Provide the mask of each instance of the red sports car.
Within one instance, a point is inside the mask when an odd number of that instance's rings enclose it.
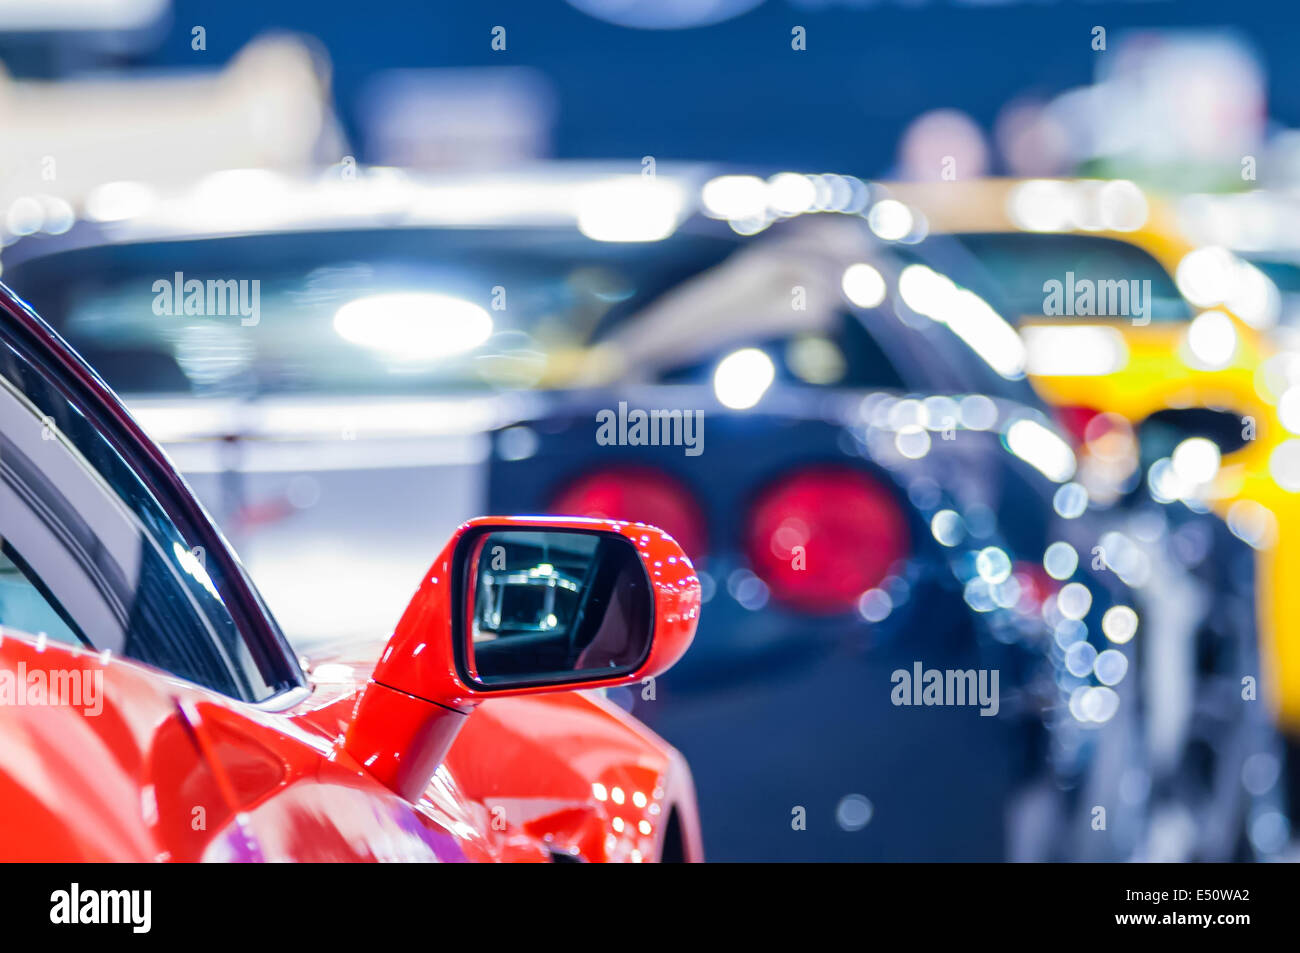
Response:
[[[433,562],[390,638],[367,658],[296,659],[235,557],[158,448],[145,436],[101,380],[30,310],[0,285],[0,859],[77,861],[202,860],[439,860],[638,861],[702,859],[692,776],[678,753],[592,689],[635,682],[648,686],[686,651],[697,625],[701,590],[693,568],[673,539],[646,524],[562,518],[482,518],[463,525]]]

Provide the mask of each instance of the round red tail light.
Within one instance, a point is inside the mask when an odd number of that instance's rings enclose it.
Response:
[[[558,514],[644,522],[654,525],[670,534],[692,560],[699,559],[705,552],[704,517],[689,491],[679,482],[662,471],[647,467],[628,466],[602,470],[586,475],[564,489],[552,502],[550,510]]]
[[[894,495],[864,472],[834,465],[807,469],[778,480],[758,497],[751,512],[746,549],[754,572],[764,580],[776,600],[808,613],[829,614],[850,611],[863,593],[881,583],[892,564],[907,554],[909,546],[908,526]]]
[[[1086,440],[1086,436],[1089,426],[1100,413],[1097,409],[1089,407],[1076,405],[1058,406],[1055,411],[1058,420],[1072,438],[1076,448],[1083,446]]]

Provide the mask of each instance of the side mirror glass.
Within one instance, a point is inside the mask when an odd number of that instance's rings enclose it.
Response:
[[[484,698],[603,687],[656,676],[669,669],[691,645],[702,605],[700,581],[688,557],[671,537],[649,524],[574,517],[505,517],[476,518],[460,526],[427,570],[374,669],[346,737],[345,748],[387,786],[409,800],[418,800],[469,714]]]
[[[458,549],[457,589],[462,610],[455,613],[462,630],[454,635],[458,672],[467,685],[482,690],[500,690],[542,683],[551,684],[617,677],[636,671],[648,658],[653,634],[654,597],[643,561],[632,541],[616,533],[570,529],[488,529],[467,535]]]

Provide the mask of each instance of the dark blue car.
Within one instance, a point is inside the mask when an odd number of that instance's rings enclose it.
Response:
[[[942,272],[962,264],[944,241],[881,242],[859,221],[812,216],[771,225],[653,299],[635,301],[593,337],[592,360],[618,369],[604,386],[550,395],[542,413],[499,431],[490,476],[489,509],[513,512],[562,512],[645,520],[675,531],[707,581],[705,611],[696,646],[674,672],[624,701],[687,755],[696,770],[708,852],[715,859],[809,860],[1092,859],[1166,856],[1179,850],[1210,859],[1254,855],[1248,829],[1259,799],[1235,782],[1246,760],[1274,744],[1267,724],[1220,698],[1241,671],[1256,671],[1250,551],[1211,516],[1152,503],[1139,478],[1089,494],[1069,433],[1024,383],[1019,338],[986,300]],[[1155,570],[1220,595],[1209,618],[1181,617],[1145,585]],[[1213,743],[1173,725],[1171,680],[1214,715]],[[1168,817],[1197,817],[1203,828],[1166,834]],[[1203,643],[1205,656],[1189,662],[1168,641]],[[931,672],[944,675],[944,691],[922,697]],[[1200,548],[1196,560],[1169,556],[1170,546]]]

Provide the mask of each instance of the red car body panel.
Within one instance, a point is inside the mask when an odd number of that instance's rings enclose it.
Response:
[[[23,677],[24,687],[2,705],[0,741],[0,855],[9,861],[388,860],[550,861],[556,853],[592,861],[654,860],[674,851],[692,862],[703,858],[690,771],[676,751],[618,708],[585,691],[490,699],[470,714],[439,769],[416,804],[403,800],[348,756],[341,743],[347,717],[368,685],[365,666],[329,661],[317,667],[329,674],[306,701],[283,713],[263,712],[132,662],[0,629],[0,671]],[[101,681],[93,715],[78,707],[44,704],[35,687],[72,672]],[[670,828],[678,844],[664,844]]]
[[[681,755],[635,720],[591,692],[523,689],[514,697],[476,691],[460,680],[452,660],[449,567],[457,538],[473,529],[565,526],[623,534],[639,548],[655,595],[655,630],[649,656],[629,677],[583,681],[580,689],[650,678],[676,661],[692,639],[699,608],[699,581],[675,542],[649,526],[604,521],[507,518],[475,521],[462,527],[425,577],[390,643],[368,655],[370,661],[323,659],[311,663],[306,692],[295,691],[291,708],[275,711],[210,691],[137,662],[0,627],[0,859],[8,861],[367,861],[654,860],[668,857],[703,859],[692,780]],[[41,357],[118,429],[112,438],[149,461],[157,484],[187,521],[204,526],[211,542],[220,540],[178,476],[104,385],[53,333],[0,286],[0,319],[40,342]],[[228,561],[231,613],[242,626],[274,631],[232,556],[219,545],[210,557]],[[76,687],[77,704],[51,703],[54,684]]]

